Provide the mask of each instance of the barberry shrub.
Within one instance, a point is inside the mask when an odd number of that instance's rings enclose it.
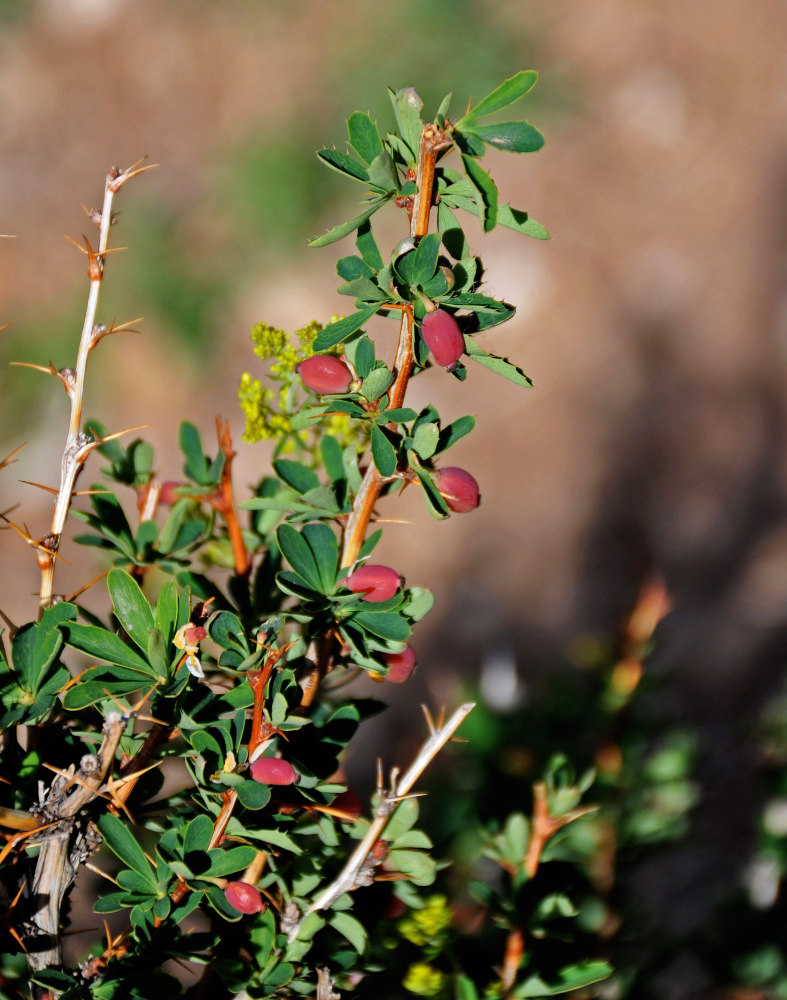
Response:
[[[99,324],[96,311],[107,257],[114,196],[146,166],[109,171],[102,208],[89,214],[98,227],[97,247],[86,241],[90,295],[75,367],[31,366],[58,378],[70,401],[70,420],[50,531],[38,539],[6,515],[5,520],[34,548],[42,576],[36,620],[9,629],[0,665],[4,751],[2,885],[7,907],[3,996],[53,996],[102,998],[241,994],[251,997],[374,995],[406,989],[418,995],[535,997],[591,987],[609,972],[605,963],[566,952],[548,968],[536,969],[525,940],[553,904],[529,890],[553,835],[586,812],[578,801],[589,783],[553,766],[538,788],[532,825],[517,809],[490,848],[516,891],[489,910],[502,937],[482,972],[457,949],[441,969],[430,964],[454,915],[443,899],[426,893],[438,870],[414,795],[423,771],[474,707],[464,703],[448,719],[427,717],[428,733],[410,766],[377,775],[377,790],[367,805],[341,780],[341,758],[361,721],[382,710],[378,702],[351,694],[359,674],[404,684],[415,667],[412,632],[433,605],[429,590],[405,577],[406,567],[373,563],[378,502],[405,487],[421,491],[429,513],[438,520],[479,506],[479,485],[469,471],[445,463],[446,453],[474,428],[475,418],[407,406],[408,381],[435,363],[460,392],[476,363],[525,388],[531,382],[518,366],[482,347],[480,334],[509,320],[515,308],[482,290],[483,268],[462,227],[462,213],[543,240],[549,234],[528,214],[499,201],[496,186],[480,162],[488,146],[521,154],[541,148],[542,134],[526,121],[489,121],[531,91],[537,75],[529,70],[512,76],[455,122],[449,119],[450,94],[426,123],[414,89],[390,92],[395,126],[383,136],[369,115],[357,111],[347,120],[350,152],[323,148],[320,160],[360,185],[367,196],[360,214],[312,241],[319,248],[355,234],[355,252],[339,258],[337,272],[354,308],[325,325],[309,321],[294,337],[263,323],[252,330],[255,353],[270,366],[265,376],[243,375],[239,391],[247,441],[275,439],[272,467],[248,499],[235,497],[230,426],[217,420],[218,450],[208,455],[195,425],[181,424],[182,476],[159,480],[151,446],[82,418],[87,358],[101,340],[127,327]],[[97,615],[53,587],[67,512],[87,525],[77,542],[104,550],[109,607]],[[86,902],[94,913],[92,938],[75,962],[63,960],[70,897],[83,943]],[[77,481],[92,451],[104,457],[103,482],[89,489],[89,509],[72,509]],[[403,239],[384,255],[374,235],[373,216],[384,208],[400,214]],[[384,941],[396,919],[422,955],[405,969]]]

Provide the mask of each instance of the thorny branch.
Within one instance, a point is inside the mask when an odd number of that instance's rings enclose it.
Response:
[[[120,327],[105,328],[96,324],[96,314],[104,269],[104,260],[109,251],[109,232],[113,220],[112,207],[115,195],[126,182],[154,165],[141,166],[137,163],[124,170],[112,166],[107,175],[102,210],[87,213],[99,226],[98,247],[95,251],[85,237],[90,287],[75,369],[64,369],[57,373],[69,397],[71,409],[69,427],[61,464],[60,484],[55,502],[50,530],[44,548],[39,548],[37,559],[41,574],[39,607],[41,612],[52,604],[53,596],[55,559],[78,477],[90,452],[100,443],[81,430],[84,389],[88,355],[102,337],[111,332],[119,332]]]
[[[100,845],[100,837],[92,823],[82,814],[83,810],[99,793],[110,769],[127,720],[119,713],[113,712],[108,715],[104,724],[102,742],[96,753],[82,756],[78,770],[73,764],[64,775],[57,775],[34,811],[42,824],[49,824],[45,832],[41,834],[41,846],[29,895],[29,906],[22,933],[32,973],[47,968],[59,968],[62,964],[60,933],[60,914],[64,897],[76,874],[79,866]],[[31,994],[34,998],[40,994],[41,988],[31,983]]]
[[[421,132],[416,178],[417,188],[410,211],[410,236],[417,240],[427,234],[432,203],[436,163],[439,155],[452,145],[449,131],[428,123]],[[345,525],[341,567],[351,567],[358,557],[379,496],[385,481],[371,461],[354,500],[352,510]],[[389,406],[394,409],[402,406],[413,367],[413,306],[403,307],[394,365],[395,381],[391,389]],[[316,666],[304,684],[303,706],[308,706],[313,701],[320,683],[328,668],[327,650],[331,645],[326,643],[318,656]]]
[[[290,943],[296,939],[304,921],[311,913],[330,908],[339,897],[364,885],[370,884],[373,879],[364,869],[368,857],[376,842],[380,839],[389,820],[399,802],[406,797],[431,761],[453,735],[476,704],[471,702],[461,705],[445,724],[434,730],[425,742],[407,771],[399,779],[397,770],[392,771],[390,789],[381,798],[374,817],[366,833],[350,856],[341,872],[314,900],[290,929],[288,936]]]
[[[412,206],[410,224],[410,235],[417,240],[427,234],[432,200],[436,163],[439,154],[449,148],[452,143],[449,133],[433,124],[427,124],[421,134],[416,180],[417,189]],[[384,481],[372,463],[363,479],[346,526],[342,563],[343,567],[351,566],[358,556],[376,502]],[[391,390],[390,408],[402,407],[407,385],[412,374],[413,360],[413,317],[411,309],[403,309],[394,368],[396,379]]]

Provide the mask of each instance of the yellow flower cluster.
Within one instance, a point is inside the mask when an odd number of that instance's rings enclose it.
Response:
[[[420,947],[435,941],[450,924],[452,915],[444,895],[435,894],[427,898],[423,907],[413,911],[399,922],[398,927],[400,934],[407,940]]]
[[[291,432],[291,418],[274,405],[278,395],[280,403],[286,390],[281,390],[277,393],[273,389],[264,387],[259,379],[253,379],[249,372],[244,372],[241,377],[240,385],[237,394],[240,407],[246,419],[246,424],[242,439],[248,443],[284,436]]]
[[[427,963],[420,962],[411,965],[403,981],[403,986],[410,992],[420,996],[433,997],[440,993],[444,986],[446,977],[442,972]]]
[[[300,384],[295,375],[298,363],[314,354],[313,343],[324,326],[315,320],[298,330],[291,336],[283,330],[264,323],[255,324],[250,331],[255,353],[261,360],[271,362],[269,369],[270,377],[282,383],[278,389],[265,386],[248,372],[242,374],[237,396],[246,421],[243,440],[248,443],[277,438],[282,438],[292,434],[292,417],[294,413],[293,384]],[[320,432],[334,436],[342,447],[351,445],[360,451],[365,446],[366,432],[363,426],[342,414],[332,414],[320,422]],[[342,348],[339,344],[327,353],[341,355]],[[336,321],[339,317],[333,316],[331,322]]]
[[[313,342],[323,326],[315,320],[294,333],[299,345],[294,344],[291,337],[285,331],[263,323],[254,324],[250,332],[255,354],[264,361],[271,361],[270,377],[286,383],[278,390],[263,386],[259,379],[255,379],[247,372],[242,374],[237,396],[246,420],[243,440],[249,443],[285,436],[292,432],[291,419],[288,404],[289,388],[287,383],[292,381],[297,364],[313,354]]]

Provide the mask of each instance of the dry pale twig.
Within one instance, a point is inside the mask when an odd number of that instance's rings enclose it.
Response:
[[[60,967],[62,963],[60,936],[60,913],[65,894],[75,876],[79,866],[100,843],[100,839],[92,824],[84,822],[79,813],[98,795],[111,766],[127,721],[119,712],[106,715],[102,742],[96,753],[84,755],[77,770],[72,764],[67,775],[57,775],[37,809],[38,819],[50,825],[41,838],[41,846],[30,891],[31,907],[22,935],[28,949],[31,972]],[[41,988],[31,983],[31,996],[38,996]]]
[[[400,779],[397,771],[392,772],[390,790],[380,798],[375,815],[365,835],[350,856],[341,872],[314,900],[290,929],[288,937],[290,943],[296,939],[304,920],[312,913],[329,908],[342,895],[368,883],[359,878],[368,856],[374,845],[380,839],[397,804],[406,797],[431,761],[453,735],[476,704],[471,702],[460,706],[445,724],[434,730],[422,746],[415,759]]]
[[[84,388],[88,355],[100,340],[109,333],[128,329],[128,324],[107,328],[96,323],[96,314],[104,268],[104,259],[110,251],[108,246],[114,197],[122,186],[133,177],[155,165],[139,166],[141,160],[126,169],[111,168],[106,177],[103,205],[100,212],[90,213],[99,226],[98,247],[95,251],[85,237],[90,287],[75,368],[56,371],[53,366],[39,369],[54,374],[62,381],[70,401],[71,408],[69,426],[61,466],[61,477],[48,538],[50,542],[46,551],[39,551],[38,561],[41,572],[41,582],[39,602],[41,612],[52,604],[53,596],[55,558],[78,477],[90,452],[108,438],[97,441],[81,430]]]

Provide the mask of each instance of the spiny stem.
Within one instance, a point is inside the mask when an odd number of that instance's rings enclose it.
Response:
[[[114,197],[124,183],[147,167],[138,168],[136,164],[125,170],[112,167],[106,177],[103,203],[99,219],[99,232],[98,249],[94,251],[86,240],[90,286],[75,368],[66,385],[71,407],[69,426],[61,464],[61,477],[46,547],[50,551],[40,551],[38,557],[41,579],[39,595],[39,613],[51,605],[53,596],[55,559],[78,477],[90,452],[97,443],[81,432],[84,390],[88,355],[102,334],[96,332],[96,315],[104,269],[104,260],[107,255]]]
[[[424,743],[407,771],[397,780],[392,772],[391,787],[387,794],[382,795],[374,817],[365,835],[353,851],[339,875],[323,890],[304,912],[289,934],[289,942],[295,941],[306,917],[311,913],[330,908],[340,896],[359,887],[360,883],[357,878],[373,846],[381,837],[399,801],[406,797],[431,761],[449,740],[475,706],[472,702],[461,705],[443,726],[433,731]]]
[[[452,145],[449,133],[434,124],[427,124],[421,133],[416,180],[417,188],[411,213],[410,235],[418,240],[427,233],[434,186],[435,170],[438,154]],[[355,562],[361,549],[376,502],[379,497],[384,481],[372,463],[366,473],[354,501],[353,508],[347,522],[342,557],[342,566],[346,568]],[[413,315],[412,306],[403,309],[394,367],[396,378],[390,397],[390,408],[402,407],[413,366]]]

